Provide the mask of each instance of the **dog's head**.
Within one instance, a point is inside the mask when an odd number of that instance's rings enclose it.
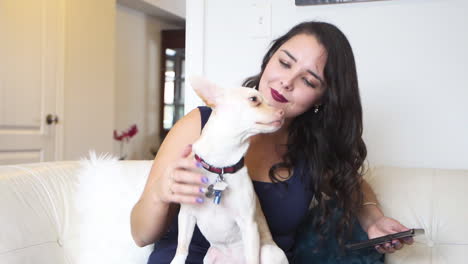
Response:
[[[268,105],[260,93],[255,89],[244,87],[238,87],[224,88],[201,77],[192,77],[190,82],[193,88],[201,99],[209,106],[213,109],[213,113],[219,115],[229,123],[234,124],[229,127],[245,132],[250,136],[259,133],[269,133],[277,131],[284,122],[284,111]]]

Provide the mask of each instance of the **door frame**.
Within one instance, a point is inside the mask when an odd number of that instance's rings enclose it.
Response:
[[[67,9],[66,0],[59,0],[59,13],[58,18],[59,20],[57,24],[59,26],[58,33],[58,46],[56,78],[56,99],[55,104],[56,114],[59,118],[59,123],[55,127],[55,131],[56,135],[55,140],[55,160],[64,160],[64,142],[65,137],[64,133],[65,107],[65,56],[66,34],[66,21]]]

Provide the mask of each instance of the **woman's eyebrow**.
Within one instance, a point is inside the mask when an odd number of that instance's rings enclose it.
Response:
[[[314,76],[317,79],[322,83],[320,84],[324,84],[324,82],[316,73],[311,70],[307,70],[307,72]],[[286,50],[282,49],[281,51],[283,52],[295,62],[297,62],[297,60],[291,53]]]
[[[324,82],[317,74],[310,70],[307,70],[307,72],[308,72],[312,75],[317,79],[318,79],[323,86]]]
[[[287,53],[287,57],[288,56],[295,62],[297,62],[297,59],[290,53],[286,50],[282,49],[281,51],[285,53],[286,55]]]

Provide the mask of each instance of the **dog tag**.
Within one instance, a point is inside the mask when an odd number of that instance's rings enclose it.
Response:
[[[214,185],[212,184],[208,186],[207,191],[205,194],[206,197],[209,198],[213,197],[214,191]]]
[[[215,196],[213,202],[218,205],[220,203],[222,194],[222,191],[218,190],[215,190],[214,194]]]
[[[222,181],[219,181],[215,183],[213,189],[216,191],[223,191],[227,188],[228,184],[226,182]]]

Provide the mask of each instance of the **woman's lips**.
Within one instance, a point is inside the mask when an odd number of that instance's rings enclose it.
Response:
[[[270,88],[272,97],[275,101],[277,101],[281,103],[286,103],[289,101],[284,97],[279,93],[279,92],[272,88]]]

